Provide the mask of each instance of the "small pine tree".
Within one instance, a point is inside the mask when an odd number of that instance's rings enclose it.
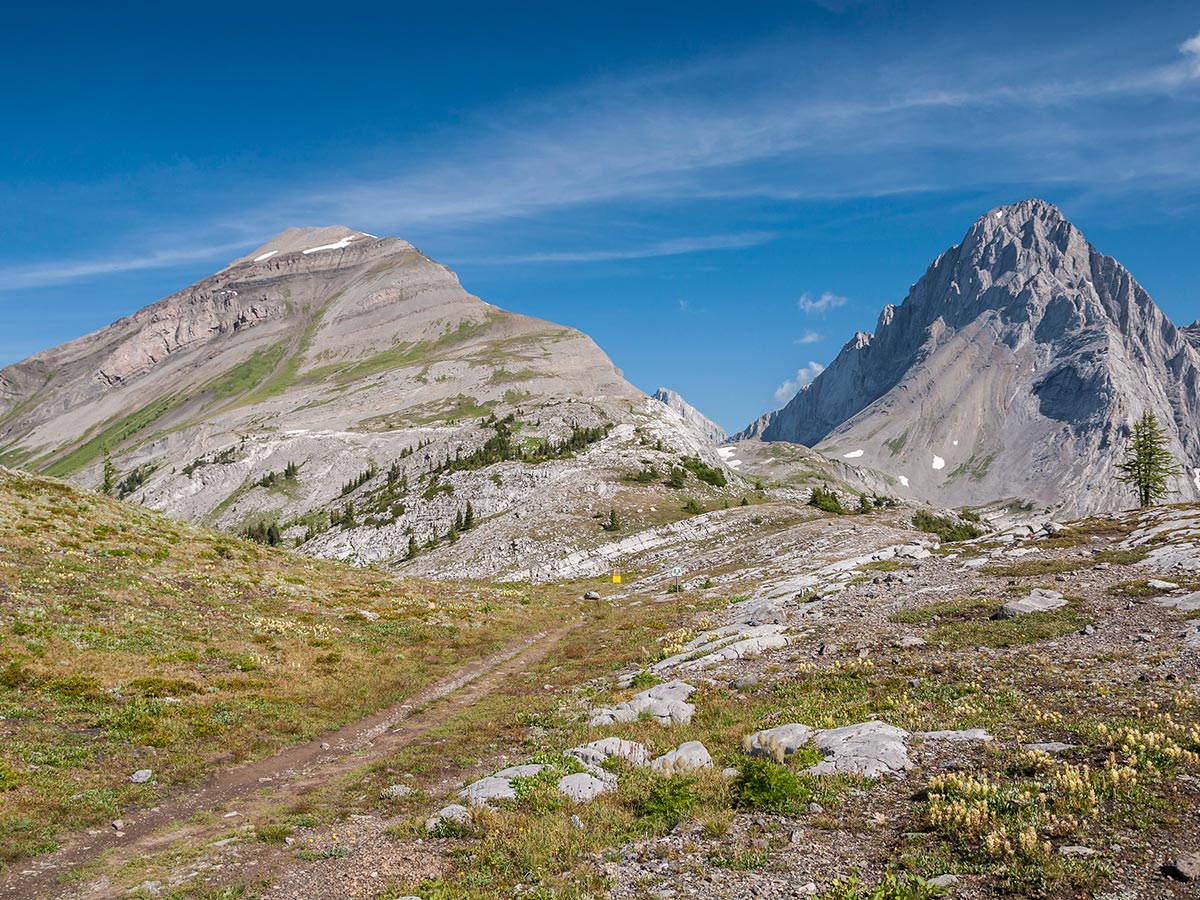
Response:
[[[865,514],[874,511],[875,505],[869,497],[865,494],[862,495],[860,495],[859,506],[857,512],[861,514]]]
[[[681,467],[672,467],[666,483],[669,487],[676,489],[680,489],[685,488],[687,472]]]
[[[466,509],[463,521],[463,530],[471,530],[475,525],[475,516],[472,504],[469,500],[466,505]]]
[[[1172,492],[1168,489],[1166,478],[1181,474],[1181,470],[1167,447],[1167,437],[1153,413],[1147,410],[1134,425],[1124,461],[1118,465],[1121,481],[1132,486],[1137,493],[1139,505],[1144,508],[1150,506]]]
[[[110,495],[114,486],[117,470],[111,458],[108,448],[105,446],[104,455],[102,485],[102,492],[107,495]]]
[[[621,528],[621,524],[615,508],[610,508],[610,512],[607,520],[602,524],[602,528],[608,532],[618,532]]]
[[[417,545],[414,537],[410,535],[405,556],[405,560],[410,560],[416,557],[418,553]]]

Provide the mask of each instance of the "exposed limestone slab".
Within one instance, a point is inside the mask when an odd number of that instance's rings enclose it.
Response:
[[[1189,594],[1177,597],[1164,597],[1156,598],[1154,602],[1161,606],[1172,608],[1184,612],[1191,612],[1200,610],[1200,590]]]
[[[513,779],[534,777],[546,767],[540,764],[524,764],[506,768],[490,776],[478,780],[459,791],[459,796],[475,807],[484,806],[499,800],[515,800],[517,796],[513,783]]]
[[[947,730],[915,732],[914,736],[926,740],[934,740],[956,742],[989,742],[993,740],[992,736],[984,729],[968,729],[966,730]]]
[[[692,685],[679,681],[671,681],[651,688],[635,695],[631,700],[612,708],[599,708],[592,710],[589,726],[600,727],[618,722],[633,722],[645,715],[656,720],[660,725],[689,724],[696,708],[685,700],[695,689]]]
[[[1068,603],[1060,592],[1051,590],[1038,588],[1033,590],[1027,597],[1008,601],[1001,608],[998,614],[999,619],[1013,618],[1017,616],[1053,610],[1064,606]]]
[[[652,755],[643,744],[614,737],[609,737],[566,750],[565,755],[573,756],[585,765],[598,766],[608,759],[615,757],[636,766],[647,766]]]
[[[907,749],[908,732],[880,721],[870,721],[819,732],[814,739],[815,746],[825,755],[825,759],[805,771],[817,775],[834,774],[852,774],[867,777],[901,776],[912,766]]]

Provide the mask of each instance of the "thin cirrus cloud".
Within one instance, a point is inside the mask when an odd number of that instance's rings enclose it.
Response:
[[[798,309],[807,314],[822,313],[844,306],[848,303],[848,298],[828,292],[824,292],[816,297],[808,293],[803,294],[797,302]],[[801,342],[809,342],[802,339]],[[813,334],[811,331],[806,334]]]
[[[788,402],[803,388],[813,382],[825,369],[824,365],[811,360],[808,364],[798,369],[795,377],[784,382],[775,390],[774,395],[776,402],[782,405]]]
[[[801,337],[795,339],[794,343],[800,345],[806,345],[820,342],[823,338],[821,334],[807,329]]]
[[[223,184],[224,193],[238,196],[240,234],[256,236],[240,244],[212,240],[227,220],[215,199],[206,221],[153,222],[145,234],[118,235],[122,245],[151,248],[142,254],[67,258],[13,266],[0,259],[0,291],[66,283],[139,269],[165,268],[247,249],[286,226],[329,221],[420,240],[441,235],[452,249],[457,239],[484,239],[494,223],[534,222],[581,207],[684,210],[699,204],[725,211],[731,201],[879,196],[937,186],[943,190],[1004,183],[1032,186],[1070,182],[1098,192],[1122,190],[1134,177],[1161,190],[1200,189],[1200,123],[1181,115],[1167,131],[1125,122],[1117,130],[1103,113],[1105,102],[1144,98],[1138,110],[1180,102],[1200,79],[1200,34],[1163,51],[1177,54],[1167,61],[1112,71],[1110,57],[1082,68],[1028,67],[1025,59],[968,51],[942,53],[935,69],[918,55],[894,58],[877,67],[841,66],[855,75],[829,83],[789,47],[704,60],[624,78],[601,79],[512,107],[487,109],[417,143],[389,150],[386,170],[405,174],[350,178],[314,173],[303,185]],[[663,221],[643,246],[544,250],[467,260],[482,264],[595,263],[756,246],[777,237],[730,211],[718,234],[680,238],[677,219]],[[147,235],[168,230],[179,238],[173,246],[156,248]],[[824,296],[809,299],[808,313],[835,308]],[[828,50],[830,64],[849,50]]]

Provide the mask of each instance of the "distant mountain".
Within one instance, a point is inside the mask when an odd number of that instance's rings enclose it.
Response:
[[[400,562],[458,538],[469,501],[473,528],[455,552],[467,575],[491,575],[606,538],[596,521],[614,509],[664,521],[643,495],[658,485],[632,479],[639,471],[668,471],[687,457],[729,472],[708,442],[674,413],[633,387],[586,334],[499,309],[465,292],[454,273],[404,241],[335,228],[291,229],[216,273],[105,328],[0,370],[0,464],[71,478],[186,519],[304,544],[305,551],[361,561]],[[718,491],[688,475],[698,498]],[[670,516],[684,517],[675,501]]]
[[[675,391],[661,387],[651,395],[653,399],[663,404],[676,413],[688,424],[713,443],[718,444],[724,442],[727,436],[725,430],[700,412]]]
[[[1053,205],[1033,199],[989,211],[972,226],[961,243],[942,253],[899,306],[885,306],[874,334],[856,333],[827,369],[783,408],[752,423],[739,438],[797,442],[894,476],[901,490],[949,504],[972,504],[1010,498],[1073,514],[1129,506],[1132,494],[1115,477],[1131,422],[1145,410],[1153,411],[1170,434],[1172,450],[1187,472],[1173,483],[1180,501],[1200,498],[1200,322],[1186,328],[1173,326],[1124,266],[1097,251]]]

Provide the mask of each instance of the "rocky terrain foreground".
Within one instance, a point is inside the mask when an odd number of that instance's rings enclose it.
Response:
[[[900,504],[842,516],[778,499],[730,511],[773,533],[779,549],[703,565],[705,534],[691,535],[695,555],[680,580],[633,569],[619,586],[582,569],[550,582],[450,587],[313,561],[198,530],[47,480],[5,475],[8,516],[2,520],[3,651],[0,815],[17,826],[4,837],[0,897],[424,897],[914,897],[1081,896],[1124,898],[1193,896],[1200,877],[1200,508],[1188,505],[987,532],[972,521]],[[100,588],[119,601],[79,618]]]

